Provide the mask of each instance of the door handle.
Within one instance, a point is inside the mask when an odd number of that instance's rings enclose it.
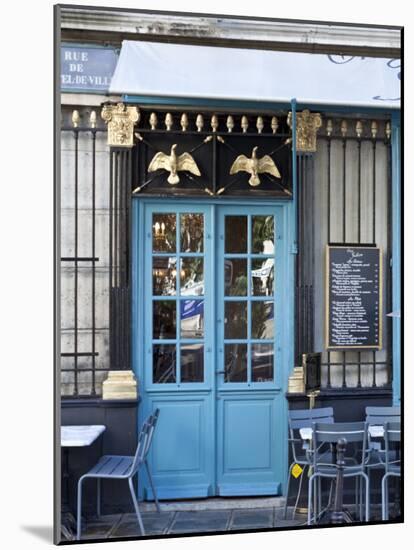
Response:
[[[221,370],[223,371],[216,371],[216,374],[226,374],[227,371],[225,370]]]

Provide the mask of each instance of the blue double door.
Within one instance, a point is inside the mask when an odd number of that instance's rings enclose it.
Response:
[[[136,229],[135,235],[133,351],[141,398],[139,422],[157,407],[161,410],[150,458],[154,480],[160,499],[199,498],[217,495],[280,495],[286,469],[286,417],[284,391],[290,342],[289,325],[289,288],[287,284],[288,253],[285,235],[287,227],[286,207],[281,205],[224,205],[173,201],[153,202],[137,201],[135,205]],[[152,499],[150,487],[144,478],[141,484],[141,498]]]

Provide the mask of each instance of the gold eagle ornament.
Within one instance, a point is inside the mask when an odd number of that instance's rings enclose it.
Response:
[[[272,158],[268,155],[263,156],[262,158],[258,158],[256,152],[259,146],[255,146],[252,151],[252,156],[250,159],[244,155],[239,155],[233,163],[230,169],[230,176],[242,171],[246,172],[250,174],[249,183],[252,186],[256,186],[260,185],[261,181],[258,174],[261,173],[268,173],[277,178],[281,178],[281,175]]]
[[[175,185],[179,183],[180,179],[177,173],[179,171],[187,171],[197,176],[201,176],[200,170],[192,156],[187,151],[177,157],[176,151],[177,144],[172,144],[171,151],[170,155],[160,152],[155,154],[148,167],[148,172],[153,172],[160,169],[170,172],[167,180],[171,185]]]

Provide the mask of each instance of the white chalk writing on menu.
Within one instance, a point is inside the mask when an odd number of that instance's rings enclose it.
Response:
[[[328,248],[329,255],[328,270],[329,297],[328,304],[328,348],[367,347],[376,348],[380,347],[381,334],[380,279],[381,270],[379,249],[375,247],[354,247],[339,246]]]

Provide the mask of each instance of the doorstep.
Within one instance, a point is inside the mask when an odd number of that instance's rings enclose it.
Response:
[[[161,511],[194,511],[217,510],[251,509],[268,508],[282,508],[285,504],[285,497],[280,496],[274,497],[265,496],[263,497],[247,497],[243,498],[237,497],[215,497],[204,499],[178,500],[174,501],[160,501]],[[141,511],[156,511],[155,502],[140,502],[139,505]]]

